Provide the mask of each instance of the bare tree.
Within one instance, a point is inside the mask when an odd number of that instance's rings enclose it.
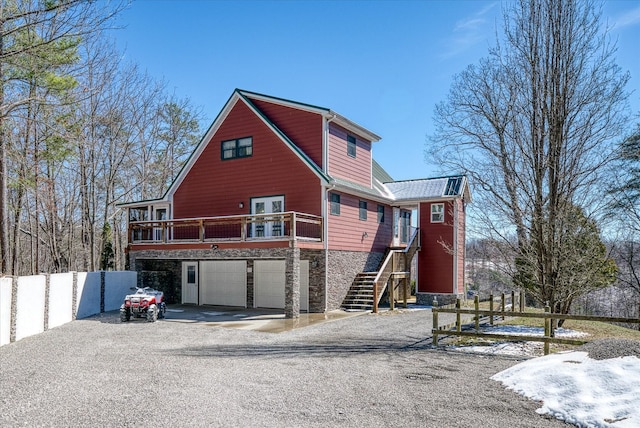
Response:
[[[10,175],[7,161],[11,143],[6,124],[12,114],[18,110],[37,101],[43,102],[39,88],[52,87],[64,83],[65,78],[53,75],[47,67],[47,60],[53,68],[67,52],[85,36],[102,27],[120,9],[122,5],[108,5],[78,0],[43,1],[33,0],[14,0],[0,2],[0,272],[12,273],[13,266],[7,264],[10,257],[9,226],[10,212],[8,190]],[[30,89],[26,92],[22,90],[26,82]],[[24,73],[29,70],[37,73]]]
[[[447,100],[437,105],[435,112],[436,132],[431,138],[427,153],[430,159],[448,169],[465,172],[476,186],[474,219],[480,233],[511,245],[518,262],[506,261],[505,266],[513,266],[511,274],[517,285],[528,287],[541,303],[549,302],[555,311],[568,311],[573,297],[589,288],[589,277],[577,281],[576,268],[566,264],[566,260],[583,261],[576,253],[587,235],[594,248],[592,269],[611,270],[610,261],[594,237],[598,229],[585,214],[585,209],[593,213],[604,193],[602,186],[606,167],[614,157],[612,139],[620,135],[626,120],[624,113],[627,95],[624,88],[630,76],[622,73],[612,58],[616,47],[608,42],[606,32],[601,33],[600,14],[592,1],[522,0],[507,6],[504,12],[504,38],[477,66],[470,66],[455,78]],[[571,227],[571,221],[581,221],[582,232]]]

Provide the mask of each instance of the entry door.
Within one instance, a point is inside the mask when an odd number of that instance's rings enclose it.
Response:
[[[166,208],[162,208],[160,209],[156,209],[155,214],[156,220],[158,220],[162,221],[167,219],[167,210]],[[164,237],[162,233],[168,229],[162,228],[154,228],[154,239],[157,241],[163,241]]]
[[[407,244],[409,240],[411,231],[411,211],[401,210],[400,217],[400,240],[402,244]]]
[[[284,225],[282,221],[276,220],[272,220],[268,217],[263,217],[261,220],[252,224],[252,231],[251,236],[258,238],[266,238],[283,236],[284,232]],[[282,213],[284,210],[284,196],[272,196],[274,197],[252,198],[252,214],[261,214]]]
[[[182,304],[198,304],[198,293],[199,289],[198,282],[198,262],[182,262]]]

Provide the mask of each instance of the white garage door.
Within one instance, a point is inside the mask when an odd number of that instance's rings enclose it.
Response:
[[[285,305],[285,285],[286,277],[285,272],[286,266],[284,260],[272,260],[274,261],[257,260],[254,264],[254,285],[255,307],[264,308],[273,308],[284,309]],[[309,262],[305,260],[300,262],[300,310],[308,311],[309,289]]]
[[[246,307],[246,291],[247,287],[246,276],[246,261],[242,260],[238,261],[204,261],[200,263],[200,272],[201,304],[210,305],[237,306]]]
[[[280,308],[284,309],[285,301],[285,260],[258,260],[254,262],[254,285],[255,307],[264,308]]]

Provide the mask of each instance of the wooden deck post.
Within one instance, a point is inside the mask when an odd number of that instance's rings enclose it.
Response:
[[[403,280],[403,298],[404,308],[407,308],[408,306],[408,282],[408,278],[405,276]]]
[[[373,285],[373,313],[378,313],[378,286],[377,282],[374,282]]]

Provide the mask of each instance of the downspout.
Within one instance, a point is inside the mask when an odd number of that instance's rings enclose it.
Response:
[[[325,262],[324,283],[325,287],[324,294],[324,311],[327,312],[328,308],[328,281],[329,277],[328,272],[328,265],[329,261],[328,252],[328,220],[329,216],[327,207],[329,199],[329,192],[335,188],[335,182],[329,187],[327,187],[322,196],[322,211],[324,223],[324,229],[323,234]],[[333,113],[332,117],[328,118],[324,117],[325,127],[323,135],[323,163],[322,168],[324,173],[328,176],[328,155],[329,133],[329,125],[331,121],[335,120],[337,114]]]

